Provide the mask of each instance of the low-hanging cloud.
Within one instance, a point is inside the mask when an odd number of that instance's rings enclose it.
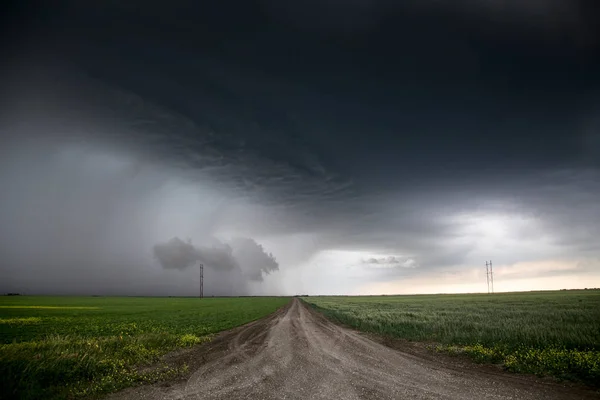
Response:
[[[230,271],[239,268],[239,264],[234,256],[232,247],[228,243],[223,243],[216,239],[214,239],[212,245],[208,246],[200,246],[196,248],[197,258],[200,262],[209,267],[225,271]]]
[[[176,237],[165,243],[157,244],[153,247],[154,256],[158,259],[162,267],[166,269],[179,269],[179,270],[187,268],[191,266],[198,261],[198,253],[195,247],[190,242],[186,242]]]
[[[398,264],[400,263],[400,259],[394,256],[387,256],[389,257],[375,258],[370,258],[364,261],[365,264]]]
[[[368,265],[374,268],[415,268],[416,264],[414,259],[406,257],[394,256],[389,256],[385,257],[381,257],[377,258],[373,257],[366,259],[362,260],[362,264]]]
[[[279,269],[279,265],[272,253],[267,253],[263,247],[253,239],[249,238],[237,237],[230,242],[234,250],[234,255],[245,274],[250,280],[257,281],[263,281],[263,274],[269,274]]]
[[[213,238],[211,245],[194,246],[190,239],[184,241],[177,236],[168,241],[154,245],[153,250],[154,255],[163,268],[182,270],[189,268],[198,262],[203,264],[207,267],[219,271],[235,272],[242,275],[249,281],[263,281],[263,275],[279,270],[279,265],[272,253],[267,253],[261,244],[250,238],[241,237],[233,238],[229,244]]]

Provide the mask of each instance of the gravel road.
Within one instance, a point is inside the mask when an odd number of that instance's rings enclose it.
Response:
[[[426,358],[392,349],[369,339],[362,334],[333,324],[295,298],[290,305],[272,316],[237,329],[220,337],[210,346],[188,353],[184,357],[194,371],[186,381],[128,389],[108,397],[113,400],[146,399],[228,399],[492,399],[586,399],[599,398],[597,394],[590,391],[539,382],[503,372],[492,373],[478,370],[477,365],[470,368],[451,368],[435,361],[435,357]]]

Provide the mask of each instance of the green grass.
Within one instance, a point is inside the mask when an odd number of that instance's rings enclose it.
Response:
[[[309,297],[303,299],[334,321],[365,331],[398,338],[437,343],[433,347],[439,351],[466,354],[480,362],[501,363],[508,370],[582,381],[596,385],[600,382],[600,290],[570,291],[486,294],[436,295],[358,297]]]
[[[55,399],[85,397],[109,392],[139,383],[156,381],[183,372],[164,365],[150,370],[140,367],[156,363],[165,353],[178,348],[187,347],[210,340],[212,334],[258,319],[271,313],[288,302],[287,298],[128,298],[106,297],[4,297],[0,298],[0,398],[39,399]]]

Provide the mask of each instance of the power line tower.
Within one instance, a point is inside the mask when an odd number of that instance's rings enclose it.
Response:
[[[488,289],[488,295],[490,292],[490,283],[491,285],[491,292],[493,295],[494,291],[493,274],[492,261],[490,260],[490,262],[486,261],[486,273]]]
[[[486,266],[486,273],[487,291],[489,295],[490,293],[490,282],[489,265],[487,260],[485,264]]]
[[[203,298],[203,283],[204,279],[203,274],[203,269],[204,267],[202,263],[201,262],[199,266],[200,278],[200,285],[199,289],[200,289],[199,293],[199,297],[202,298]]]

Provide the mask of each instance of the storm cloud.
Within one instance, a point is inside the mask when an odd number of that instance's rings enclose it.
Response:
[[[176,237],[167,242],[154,245],[153,250],[154,255],[158,260],[163,268],[168,269],[185,269],[195,264],[199,258],[198,252],[191,242],[185,242]]]
[[[383,257],[377,258],[372,257],[362,261],[363,263],[372,267],[377,268],[412,268],[416,267],[415,262],[413,259],[405,257],[392,256]]]
[[[237,237],[225,243],[215,238],[210,239],[211,245],[194,246],[190,240],[184,241],[175,237],[164,243],[159,243],[153,246],[153,253],[163,268],[183,270],[199,263],[219,271],[240,273],[250,281],[263,281],[263,274],[267,275],[279,269],[279,265],[272,253],[267,253],[262,246],[253,239]]]
[[[195,295],[199,277],[190,265],[202,259],[214,277],[210,294],[376,293],[380,292],[485,290],[485,260],[495,260],[498,289],[578,287],[583,279],[598,283],[600,199],[600,94],[598,37],[587,1],[469,1],[449,2],[264,2],[260,5],[230,1],[212,4],[93,4],[67,1],[53,11],[21,6],[5,14],[13,42],[4,44],[0,124],[0,216],[1,292]],[[181,237],[174,247],[152,247],[170,237]],[[241,272],[233,282],[220,273],[226,270]],[[560,278],[542,284],[526,280],[534,277]]]
[[[233,253],[243,271],[251,280],[258,281],[263,281],[263,276],[279,270],[279,265],[272,253],[267,253],[263,247],[254,240],[250,238],[237,237],[230,242],[233,249]]]

